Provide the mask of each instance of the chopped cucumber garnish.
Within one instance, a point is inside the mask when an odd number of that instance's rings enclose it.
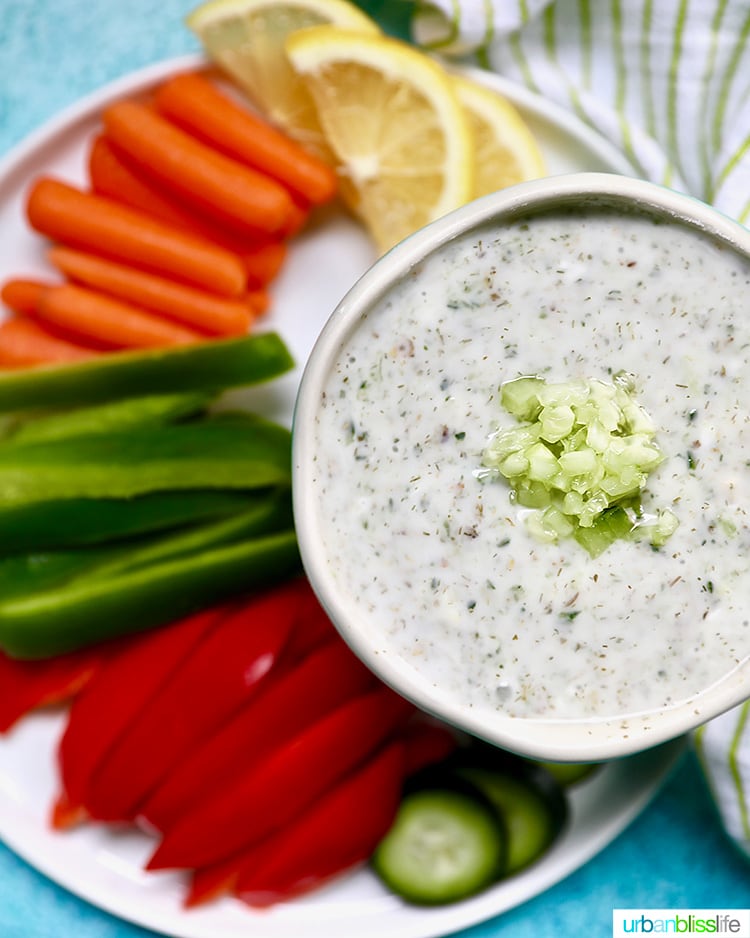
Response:
[[[549,383],[540,377],[526,376],[503,383],[501,390],[501,405],[520,421],[518,425],[495,432],[483,454],[484,477],[502,477],[510,484],[512,502],[528,510],[525,521],[530,532],[540,541],[553,542],[571,536],[595,557],[619,538],[647,539],[654,547],[662,547],[679,525],[676,516],[666,507],[653,516],[645,517],[639,499],[650,473],[660,465],[664,457],[655,439],[655,429],[649,416],[633,397],[633,383],[624,376],[616,376],[613,384],[598,380]]]

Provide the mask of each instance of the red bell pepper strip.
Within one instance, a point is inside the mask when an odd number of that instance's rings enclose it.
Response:
[[[214,735],[183,760],[165,779],[143,806],[140,815],[155,830],[167,831],[208,801],[221,797],[222,789],[236,778],[247,775],[269,753],[337,707],[374,686],[377,680],[340,639],[334,639],[274,678]]]
[[[141,711],[145,708],[174,670],[209,629],[216,624],[227,611],[226,606],[207,610],[163,628],[134,637],[100,667],[95,676],[73,702],[58,751],[58,761],[63,789],[53,812],[53,826],[63,828],[82,815],[83,805],[87,802],[91,776],[115,743]]]
[[[390,826],[398,809],[404,777],[405,757],[403,740],[396,740],[387,744],[284,829],[224,861],[194,871],[185,901],[186,907],[193,907],[232,891],[250,905],[263,906],[302,894],[369,857]]]
[[[298,612],[298,621],[287,652],[294,659],[299,660],[326,642],[339,638],[339,634],[321,605],[309,584],[304,579],[300,594],[300,606]]]
[[[428,766],[442,761],[451,755],[458,747],[457,735],[448,727],[441,724],[430,722],[420,715],[406,727],[403,736],[405,747],[406,775],[409,776]]]
[[[80,691],[93,676],[105,656],[105,647],[96,646],[49,659],[31,660],[16,660],[0,651],[0,733],[6,732],[22,717],[34,709],[67,701]]]
[[[218,797],[197,808],[168,831],[147,865],[147,869],[196,868],[212,864],[263,838],[290,822],[339,780],[359,765],[401,726],[413,709],[410,704],[386,688],[379,688],[348,702],[327,715],[274,751],[249,773],[241,776]]]
[[[299,602],[299,590],[296,584],[284,584],[245,601],[226,616],[197,644],[164,686],[122,735],[94,773],[85,804],[90,816],[102,820],[131,820],[138,812],[145,800],[178,762],[206,739],[256,693],[282,653],[293,627]]]
[[[194,870],[191,875],[189,888],[183,903],[186,908],[192,908],[235,892],[241,868],[246,864],[261,863],[274,837],[273,833],[268,837],[249,847],[242,850],[219,862]]]
[[[345,779],[303,815],[272,839],[261,859],[253,857],[241,867],[234,891],[243,902],[255,907],[265,907],[303,894],[369,858],[392,824],[398,809],[404,777],[404,744],[396,740],[384,748],[363,766]]]

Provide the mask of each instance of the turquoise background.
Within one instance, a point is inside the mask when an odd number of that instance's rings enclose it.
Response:
[[[563,938],[567,936],[610,936],[612,908],[745,908],[750,906],[750,867],[725,837],[694,757],[689,751],[680,761],[660,793],[629,829],[594,859],[557,886],[515,910],[460,933],[463,938]],[[179,0],[0,0],[0,155],[65,106],[108,81],[156,61],[195,50],[197,45],[181,21],[194,4]],[[0,938],[143,938],[151,933],[118,920],[65,892],[0,845]],[[385,0],[362,3],[391,32],[405,34],[409,3]],[[13,251],[0,232],[1,250]]]

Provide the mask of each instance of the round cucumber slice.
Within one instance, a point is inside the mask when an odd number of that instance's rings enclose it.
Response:
[[[485,766],[469,765],[456,769],[458,775],[477,787],[489,800],[503,820],[507,831],[507,848],[506,875],[512,875],[526,867],[543,855],[560,833],[567,815],[566,803],[559,785],[551,775],[539,767],[519,765],[514,771],[506,771]]]
[[[600,763],[570,763],[548,762],[539,762],[534,764],[539,765],[551,774],[564,788],[575,784],[588,778],[603,765]]]
[[[393,825],[372,856],[373,870],[393,892],[412,903],[430,905],[454,902],[474,894],[493,883],[502,872],[505,853],[505,832],[496,814],[482,799],[458,790],[438,788],[412,791],[404,797]]]

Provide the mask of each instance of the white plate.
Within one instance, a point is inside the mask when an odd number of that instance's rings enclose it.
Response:
[[[618,835],[645,806],[672,767],[683,745],[679,741],[610,765],[571,792],[571,821],[554,848],[533,868],[468,901],[435,910],[408,907],[392,896],[364,869],[306,898],[256,913],[229,898],[187,913],[180,908],[184,885],[179,875],[145,873],[141,869],[154,843],[138,832],[90,825],[68,834],[53,834],[46,821],[56,786],[55,753],[64,718],[54,714],[37,714],[0,741],[0,838],[33,866],[74,893],[119,917],[178,938],[302,938],[383,938],[431,938],[481,922],[540,893],[584,863]],[[298,368],[286,378],[241,397],[275,418],[289,423],[301,367],[329,313],[375,257],[367,237],[357,223],[331,211],[296,240],[285,269],[273,289],[273,311],[265,322],[280,331],[296,357]],[[87,144],[97,127],[97,114],[113,99],[140,92],[177,70],[196,66],[201,60],[190,56],[145,69],[114,83],[62,113],[0,161],[0,225],[6,250],[0,258],[0,282],[12,276],[51,276],[44,260],[45,243],[24,222],[24,201],[30,181],[40,174],[51,173],[73,182],[84,181]],[[502,92],[519,107],[540,142],[551,174],[587,170],[632,173],[632,168],[612,146],[567,113],[505,80],[482,73],[473,73]]]

